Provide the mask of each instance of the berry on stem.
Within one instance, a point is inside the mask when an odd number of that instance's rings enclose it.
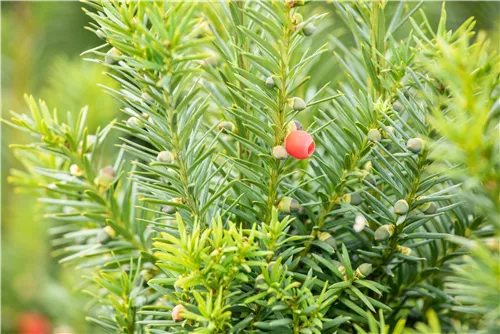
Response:
[[[301,160],[305,159],[309,157],[314,153],[315,147],[315,143],[311,135],[304,131],[300,130],[293,132],[285,138],[285,147],[287,152],[293,157],[297,159]]]

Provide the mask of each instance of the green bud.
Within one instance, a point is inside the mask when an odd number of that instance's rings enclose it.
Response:
[[[267,290],[269,286],[268,285],[263,274],[259,274],[256,278],[255,283],[255,287],[260,290]]]
[[[121,52],[117,49],[114,47],[112,47],[106,54],[105,59],[105,63],[110,65],[113,64],[117,62],[116,57],[120,56],[121,54]]]
[[[292,16],[291,20],[293,24],[297,25],[301,23],[302,21],[303,23],[303,18],[301,14],[297,13],[296,13]]]
[[[170,205],[167,205],[163,206],[161,211],[166,213],[171,214],[175,213],[178,209],[178,207],[176,206]],[[169,201],[172,202],[176,203],[185,204],[186,202],[186,200],[182,198],[173,198]]]
[[[83,175],[84,173],[82,169],[77,165],[76,164],[72,164],[70,167],[70,174],[78,177]]]
[[[297,7],[299,6],[303,6],[307,3],[306,2],[305,0],[289,0],[285,1],[285,4],[291,8]]]
[[[276,85],[276,80],[278,80],[277,76],[273,75],[268,77],[267,76],[266,83],[265,81],[267,87],[270,88],[274,88],[278,85]]]
[[[109,166],[104,168],[103,168],[99,171],[99,175],[96,177],[94,181],[96,185],[100,186],[105,187],[112,183],[116,175],[116,172],[113,167]]]
[[[272,151],[274,158],[278,159],[279,160],[283,160],[287,158],[288,156],[288,154],[286,150],[283,146],[279,145],[277,146],[275,146]]]
[[[363,263],[357,268],[355,273],[356,277],[360,278],[364,278],[371,274],[373,269],[372,266],[372,264],[367,263]]]
[[[85,153],[90,152],[97,139],[98,138],[94,135],[88,135],[86,139],[86,146],[84,150],[83,147],[83,139],[79,144],[79,150],[82,151],[82,149]]]
[[[217,65],[218,61],[217,56],[215,55],[211,55],[200,62],[200,63],[202,67],[213,66]]]
[[[343,275],[346,275],[346,269],[343,265],[339,265],[337,268],[339,272]]]
[[[236,127],[235,129],[235,125],[232,122],[228,121],[223,121],[219,123],[218,128],[218,129],[224,133],[228,133],[231,132],[235,133]]]
[[[395,129],[391,126],[387,126],[383,132],[383,138],[388,138],[390,137],[389,134],[393,134]]]
[[[393,110],[399,113],[403,111],[404,109],[403,103],[402,105],[401,102],[397,101],[395,101],[392,105]]]
[[[376,181],[375,177],[371,174],[367,174],[365,177],[365,180],[374,186],[376,185]]]
[[[379,241],[383,241],[388,239],[389,238],[394,234],[395,227],[396,226],[387,224],[378,228],[375,232],[374,236],[375,240]]]
[[[358,233],[362,231],[365,227],[367,225],[367,221],[366,218],[360,215],[359,215],[355,217],[355,222],[353,226],[354,231]]]
[[[303,126],[302,125],[299,121],[295,120],[291,120],[293,121],[288,122],[286,129],[286,136],[287,136],[294,131],[303,130]]]
[[[410,255],[412,251],[410,248],[403,246],[397,245],[396,250],[400,253],[406,255]]]
[[[162,207],[161,211],[168,214],[173,214],[177,211],[177,207],[169,205],[166,205]]]
[[[116,232],[112,227],[108,226],[107,226],[102,229],[102,231],[101,229],[97,235],[97,242],[101,244],[105,244],[111,240],[112,238],[116,237]]]
[[[185,309],[185,307],[184,306],[179,304],[180,305],[175,306],[172,311],[172,319],[174,322],[178,322],[184,320],[184,316],[183,318],[182,313]]]
[[[172,153],[168,151],[161,151],[157,156],[157,161],[162,162],[168,163],[172,163],[174,160],[174,158]]]
[[[381,139],[381,135],[378,129],[372,129],[368,132],[367,136],[368,140],[372,142],[379,142]]]
[[[358,192],[354,192],[352,193],[344,194],[343,199],[344,202],[355,206],[359,205],[363,202],[363,198],[361,196]]]
[[[319,240],[325,242],[334,248],[336,248],[336,241],[330,233],[326,232],[321,232],[318,237]]]
[[[373,166],[371,161],[366,161],[368,162],[364,163],[363,168],[362,166],[363,170],[364,170],[368,172],[370,172]]]
[[[403,215],[407,213],[409,209],[409,206],[405,199],[401,199],[396,202],[394,206],[394,213],[395,213],[399,215]]]
[[[267,267],[267,271],[269,275],[272,275],[272,271],[273,271],[275,265],[277,265],[277,262],[275,261],[273,261],[269,263]],[[281,265],[280,268],[278,269],[281,269]]]
[[[283,197],[279,203],[278,206],[278,210],[281,212],[286,213],[290,213],[297,212],[300,210],[300,206],[298,202],[294,199],[290,197]]]
[[[150,103],[154,103],[155,101],[151,96],[151,95],[146,92],[144,92],[141,94],[141,98],[145,101]]]
[[[301,23],[298,28],[303,35],[306,36],[310,36],[314,34],[316,30],[316,27],[311,23],[306,23],[308,24]]]
[[[423,150],[425,145],[423,140],[420,138],[412,138],[407,141],[407,149],[414,153],[419,153]]]
[[[128,126],[133,127],[141,127],[142,125],[142,121],[135,117],[130,117],[127,121]]]
[[[436,214],[437,212],[438,207],[437,206],[434,202],[430,202],[428,208],[424,211],[422,211],[426,214],[433,215],[431,214]]]
[[[291,108],[295,111],[301,111],[305,109],[306,109],[307,106],[304,100],[298,97],[294,97],[288,100],[290,101],[288,101],[290,108]]]

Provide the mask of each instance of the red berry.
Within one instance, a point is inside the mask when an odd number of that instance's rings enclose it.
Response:
[[[307,158],[312,155],[315,149],[315,143],[311,135],[304,131],[299,130],[291,133],[286,137],[285,142],[285,147],[288,154],[297,159],[303,160]]]
[[[34,312],[27,312],[29,313],[24,313],[19,317],[18,322],[18,330],[20,334],[46,334],[51,333],[51,325],[48,319],[41,314]]]

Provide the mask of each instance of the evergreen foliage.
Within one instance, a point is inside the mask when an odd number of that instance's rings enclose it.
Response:
[[[34,136],[32,145],[12,145],[26,169],[12,171],[10,181],[36,192],[52,225],[54,253],[61,263],[80,269],[86,277],[81,287],[93,300],[88,320],[110,332],[125,333],[351,333],[462,332],[466,330],[498,330],[499,228],[498,103],[499,58],[489,50],[486,36],[474,33],[472,18],[454,31],[447,30],[445,6],[438,29],[433,31],[423,11],[417,20],[419,4],[375,2],[333,3],[356,43],[351,48],[321,28],[322,14],[311,14],[305,1],[171,2],[85,2],[92,29],[105,43],[85,54],[108,68],[107,74],[121,86],[106,90],[122,104],[126,119],[104,126],[91,135],[86,128],[86,107],[77,119],[50,111],[44,102],[26,97],[31,114],[14,114],[9,124]],[[297,160],[286,138],[302,126],[296,119],[300,117],[316,145],[303,147],[310,159]],[[337,85],[310,79],[322,70],[324,61],[340,63],[346,78]],[[111,161],[104,153],[112,143],[107,137],[111,130],[124,135]],[[393,34],[408,20],[413,30],[404,40],[396,41]],[[322,46],[316,49],[311,40],[318,40]]]

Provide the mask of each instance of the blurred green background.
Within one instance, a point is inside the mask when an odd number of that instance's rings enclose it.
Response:
[[[43,99],[60,113],[70,111],[76,113],[85,105],[89,105],[89,125],[92,130],[118,116],[119,105],[96,84],[114,86],[113,82],[102,74],[103,69],[100,65],[84,61],[79,55],[83,51],[101,44],[100,40],[84,28],[88,21],[81,8],[82,4],[78,2],[9,2],[1,1],[2,32],[1,36],[2,96],[2,118],[8,118],[8,111],[27,112],[22,95],[27,93]],[[84,316],[88,301],[85,296],[73,290],[81,281],[80,274],[60,267],[50,256],[50,243],[47,232],[48,224],[42,220],[39,208],[33,196],[16,192],[6,181],[10,168],[19,167],[8,147],[11,142],[22,143],[30,139],[2,124],[2,188],[2,223],[1,227],[2,255],[2,313],[2,333],[18,333],[20,319],[35,312],[50,322],[50,331],[58,333],[98,333],[95,329],[84,322]],[[470,16],[475,16],[478,21],[477,28],[489,31],[495,50],[499,49],[498,23],[500,14],[500,2],[449,2],[447,6],[449,27],[454,29]],[[324,22],[324,32],[339,34],[347,43],[350,36],[334,12],[334,5],[326,2],[318,2],[309,6],[332,12]],[[332,56],[327,54],[322,64],[326,67],[324,80],[336,79],[339,75]],[[430,2],[423,5],[431,22],[437,23],[441,6],[440,2]],[[397,32],[403,36],[408,32],[408,26]]]

